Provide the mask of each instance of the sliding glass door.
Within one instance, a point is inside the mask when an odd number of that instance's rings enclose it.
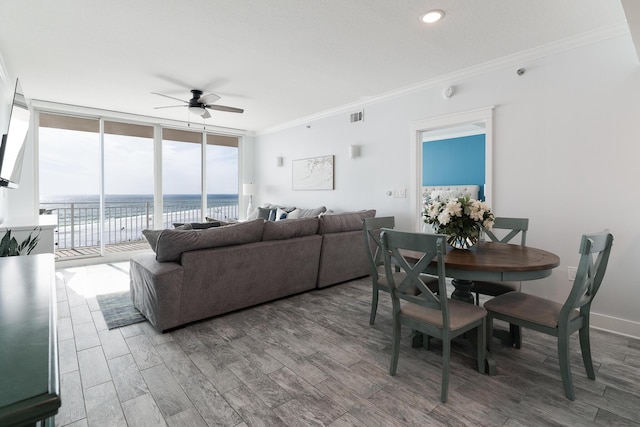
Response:
[[[145,229],[153,229],[154,189],[154,128],[150,126],[110,121],[104,121],[104,198],[103,241],[108,245],[124,245],[139,241],[143,238],[141,231]]]

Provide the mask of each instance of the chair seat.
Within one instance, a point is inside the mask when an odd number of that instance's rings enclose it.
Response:
[[[474,284],[472,290],[473,292],[477,292],[484,295],[493,296],[498,296],[504,294],[508,292],[516,291],[520,291],[521,287],[521,282],[500,282],[478,281],[474,280]]]
[[[438,283],[438,278],[432,276],[421,274],[420,276],[425,284],[432,292],[437,293],[439,284]],[[389,290],[389,283],[387,277],[381,274],[378,278],[378,286],[384,290],[388,292]],[[406,278],[406,274],[402,272],[394,273],[394,281],[396,285],[402,282]],[[419,293],[418,288],[412,284],[408,289],[407,293],[414,295],[418,295]]]
[[[539,297],[521,292],[510,292],[491,299],[484,304],[485,309],[489,311],[507,316],[514,317],[537,324],[553,328],[557,328],[561,310],[563,305],[559,303]],[[569,321],[577,318],[580,314],[578,310],[574,310],[569,317]]]
[[[465,302],[449,299],[448,304],[450,319],[450,329],[454,331],[464,327],[485,317],[487,313],[485,309]],[[435,326],[441,328],[443,327],[443,318],[442,311],[407,302],[401,305],[400,314]]]

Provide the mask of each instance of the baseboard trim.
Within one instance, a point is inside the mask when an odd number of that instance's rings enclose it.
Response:
[[[636,339],[640,339],[640,323],[628,320],[591,312],[590,320],[590,326],[594,329],[605,331],[624,336]]]

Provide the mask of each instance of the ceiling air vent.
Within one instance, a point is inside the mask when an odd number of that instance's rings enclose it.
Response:
[[[364,111],[360,111],[358,112],[352,113],[350,116],[350,122],[352,123],[359,122],[363,121],[364,115]]]

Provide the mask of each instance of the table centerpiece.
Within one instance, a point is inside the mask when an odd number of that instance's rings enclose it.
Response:
[[[461,197],[444,200],[437,199],[429,201],[424,208],[423,215],[424,222],[433,226],[437,233],[448,235],[447,243],[457,249],[468,249],[477,243],[483,230],[490,230],[493,226],[495,218],[489,206],[483,201],[472,199],[467,195]]]

